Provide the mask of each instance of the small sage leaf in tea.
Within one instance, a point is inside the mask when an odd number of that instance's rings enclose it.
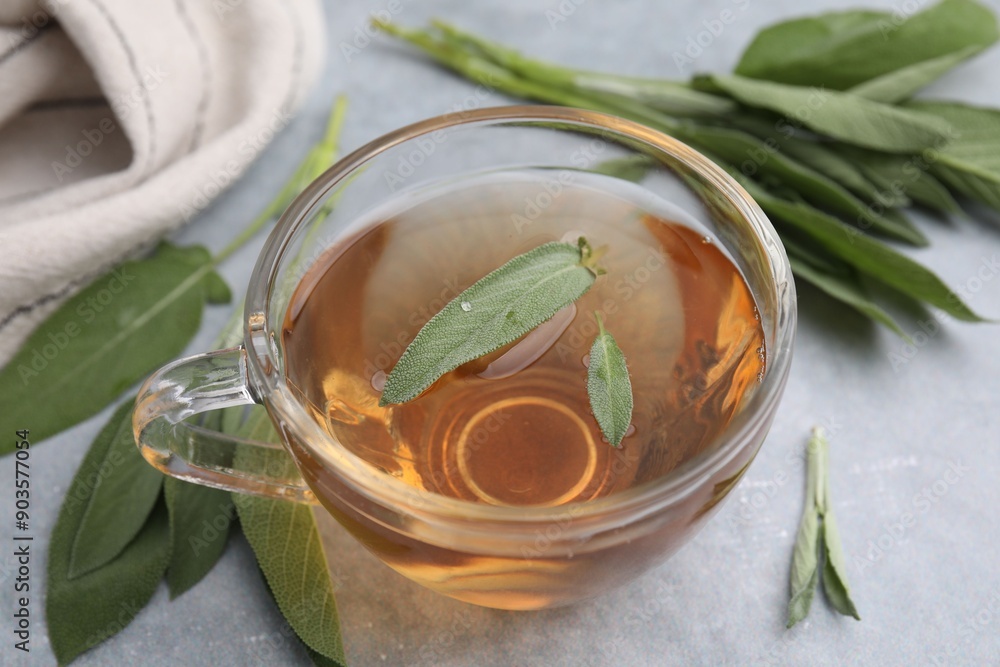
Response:
[[[397,362],[387,378],[380,401],[382,406],[407,402],[418,396],[443,375],[461,365],[490,353],[526,334],[587,292],[601,270],[594,267],[598,257],[582,236],[577,245],[558,242],[546,243],[512,259],[476,282],[457,296],[423,326]]]
[[[606,330],[600,315],[595,313],[599,328],[599,333],[590,350],[588,373],[588,395],[594,415],[604,435],[612,446],[619,447],[629,428],[631,422],[633,406],[633,397],[631,383],[624,355],[612,335]]]

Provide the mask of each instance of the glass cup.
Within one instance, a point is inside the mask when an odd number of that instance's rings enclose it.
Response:
[[[536,106],[511,106],[450,114],[411,125],[373,141],[339,161],[302,192],[285,211],[260,254],[248,288],[244,314],[244,334],[241,346],[178,360],[155,373],[141,389],[134,414],[135,438],[146,461],[168,475],[218,488],[307,503],[320,503],[379,559],[419,583],[460,600],[503,609],[542,609],[591,597],[632,580],[669,557],[703,525],[742,476],[764,440],[786,382],[795,328],[795,293],[789,264],[776,232],[748,194],[720,168],[684,144],[649,128],[609,115],[576,109]],[[664,476],[603,498],[551,507],[514,507],[466,501],[416,489],[359,458],[323,429],[285,377],[286,357],[281,331],[291,295],[313,261],[344,237],[353,223],[387,201],[473,174],[532,168],[576,171],[609,159],[642,156],[652,166],[640,185],[651,195],[671,202],[711,230],[738,266],[756,301],[765,339],[766,371],[714,444]],[[202,412],[255,403],[264,404],[283,444],[246,441],[202,428],[189,419]]]

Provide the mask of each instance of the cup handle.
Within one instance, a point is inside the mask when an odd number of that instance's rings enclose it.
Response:
[[[140,389],[133,417],[133,429],[137,445],[143,457],[163,473],[191,482],[226,490],[315,504],[315,497],[305,484],[284,448],[278,444],[249,440],[205,428],[185,420],[197,414],[229,407],[251,405],[259,402],[249,383],[245,349],[241,346],[192,356],[166,365],[151,376]]]

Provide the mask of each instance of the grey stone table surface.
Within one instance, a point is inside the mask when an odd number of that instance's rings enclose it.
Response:
[[[1000,503],[1000,337],[996,326],[944,323],[914,347],[802,287],[799,330],[791,379],[771,433],[754,464],[717,517],[670,561],[622,590],[574,607],[535,613],[502,612],[464,605],[422,589],[377,562],[330,521],[323,521],[350,665],[487,665],[1000,664],[1000,524],[993,513]],[[348,150],[399,126],[451,110],[474,93],[474,87],[382,37],[367,41],[358,37],[371,11],[393,8],[398,22],[417,26],[438,15],[541,56],[582,67],[682,78],[673,54],[701,41],[692,69],[727,72],[756,30],[780,18],[861,4],[909,13],[929,0],[814,1],[700,0],[596,2],[592,0],[391,2],[351,0],[326,5],[329,55],[326,71],[304,108],[243,178],[176,238],[220,249],[269,199],[322,129],[333,94],[346,91],[351,103],[342,142]],[[189,665],[310,664],[303,650],[285,636],[281,617],[269,600],[248,545],[240,536],[231,541],[219,565],[194,589],[171,603],[164,587],[122,633],[78,659],[77,665]],[[804,465],[798,456],[813,424],[825,424],[832,433],[831,478],[861,623],[834,614],[822,603],[794,630],[784,630],[789,561],[803,496]],[[966,294],[974,309],[1000,317],[1000,216],[977,211],[972,219],[919,219],[933,246],[913,253]],[[74,470],[109,411],[31,450],[36,530],[47,537]],[[1000,49],[994,49],[935,84],[927,93],[1000,107]],[[13,650],[10,631],[1,634],[0,663],[49,665],[55,662],[47,642],[40,596],[33,606],[33,651],[26,657]],[[245,285],[262,238],[221,267],[232,286]],[[11,555],[0,555],[0,599],[7,629],[13,604]],[[229,312],[213,308],[189,352],[206,351]],[[42,577],[47,538],[35,543],[35,586]],[[725,9],[733,14],[718,36],[709,30]],[[13,480],[13,461],[0,460],[0,479]],[[497,94],[477,103],[497,105],[510,102]],[[8,521],[0,538],[10,545]]]

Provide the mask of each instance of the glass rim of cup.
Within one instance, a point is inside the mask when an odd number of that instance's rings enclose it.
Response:
[[[244,314],[244,334],[251,386],[325,467],[335,471],[354,491],[387,506],[406,507],[411,515],[436,524],[441,517],[487,522],[526,524],[550,523],[556,515],[579,519],[627,514],[630,521],[681,501],[731,462],[771,416],[789,374],[796,323],[795,289],[788,260],[776,231],[752,197],[723,169],[681,141],[652,128],[605,113],[574,108],[538,105],[515,105],[454,112],[423,120],[385,134],[344,156],[304,189],[282,214],[261,251],[249,283]],[[287,383],[271,348],[271,334],[282,324],[267,321],[274,281],[290,239],[300,225],[308,221],[338,185],[373,158],[395,146],[438,131],[465,126],[498,124],[565,124],[567,129],[577,126],[628,139],[628,145],[641,145],[647,154],[664,154],[697,174],[737,210],[768,258],[777,308],[772,331],[765,331],[767,361],[760,385],[718,438],[719,444],[662,477],[602,498],[551,506],[500,506],[448,497],[411,486],[378,470],[343,447],[313,420]]]

